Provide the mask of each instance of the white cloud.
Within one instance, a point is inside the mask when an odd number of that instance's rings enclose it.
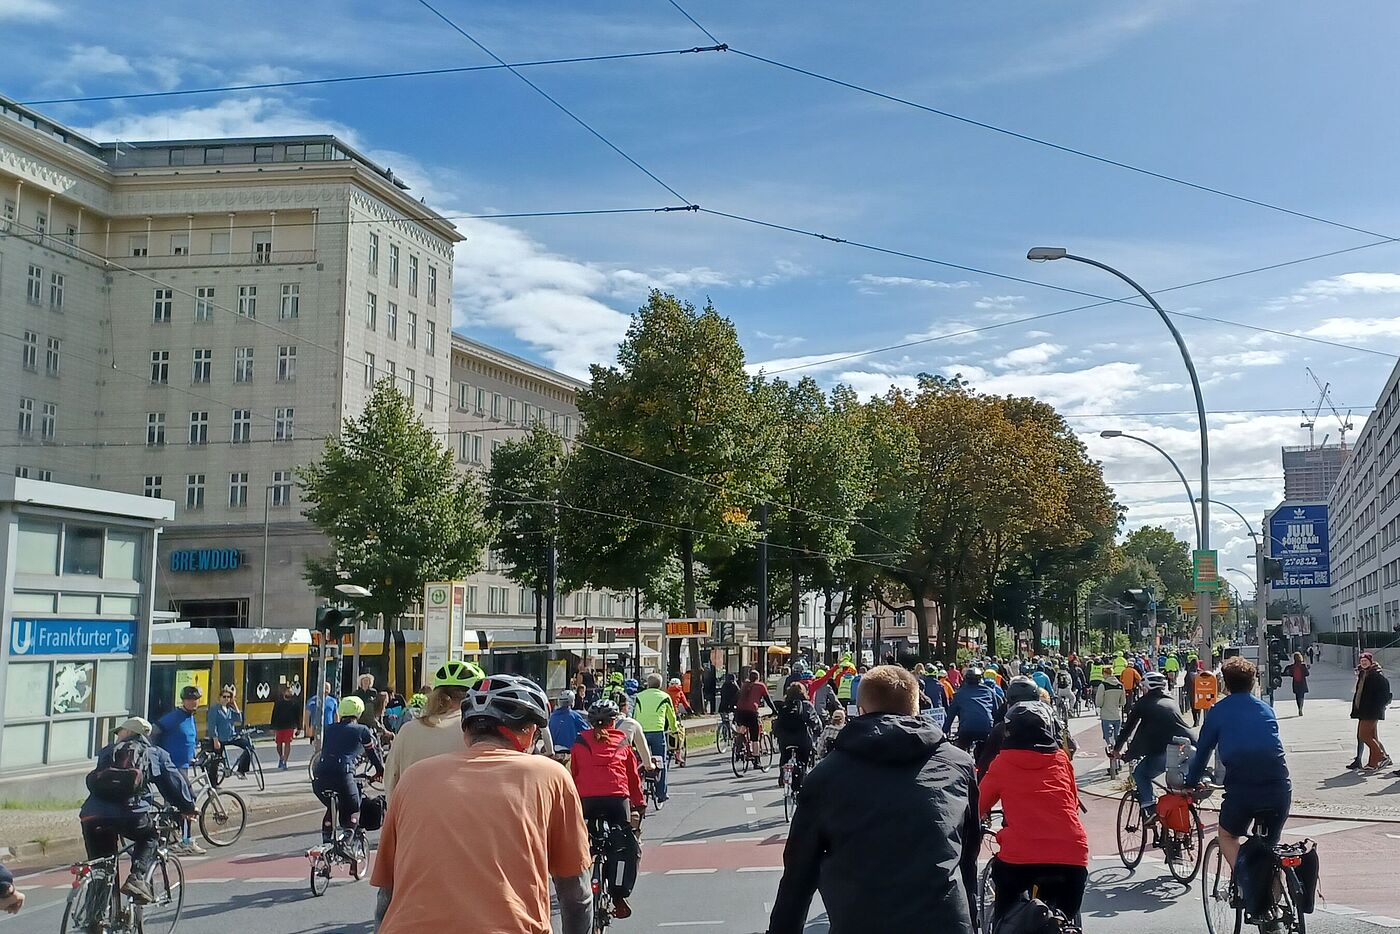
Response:
[[[52,19],[61,15],[62,11],[58,5],[48,0],[0,0],[0,21],[38,21]]]
[[[723,274],[710,268],[701,266],[683,270],[658,269],[647,272],[640,272],[625,268],[615,270],[609,274],[612,281],[611,290],[613,294],[644,300],[647,292],[653,289],[675,292],[729,285],[731,281]]]
[[[904,336],[904,341],[931,341],[936,340],[951,344],[971,344],[982,340],[981,334],[977,332],[979,325],[961,321],[950,321],[944,323],[932,325],[927,331],[911,333]]]
[[[929,290],[958,290],[973,287],[976,283],[964,280],[949,281],[897,276],[880,276],[866,274],[852,280],[850,284],[858,286],[860,291],[867,294],[878,294],[882,289],[903,287]]]
[[[960,373],[980,392],[1001,395],[1032,396],[1058,408],[1089,407],[1101,408],[1111,411],[1113,406],[1142,391],[1144,381],[1138,363],[1113,362],[1076,371],[1032,373],[1009,372],[995,375],[981,367],[957,365],[940,368],[945,375],[950,376]]]
[[[1243,351],[1234,353],[1215,356],[1209,359],[1210,365],[1217,367],[1257,367],[1278,365],[1284,363],[1289,356],[1283,351]]]
[[[806,341],[806,337],[785,335],[756,330],[755,335],[758,339],[770,341],[773,350],[780,350],[798,346]]]
[[[745,370],[751,374],[762,372],[770,373],[800,367],[809,371],[808,375],[818,372],[829,371],[836,368],[836,364],[850,357],[852,353],[861,352],[846,350],[835,352],[766,360],[747,364]]]
[[[279,98],[268,96],[227,97],[212,104],[143,114],[121,114],[82,128],[82,133],[99,140],[187,139],[268,135],[293,135],[305,133],[331,133],[355,145],[357,135],[345,126],[313,116],[298,107]]]
[[[74,45],[69,48],[69,55],[62,67],[66,76],[97,75],[126,75],[133,74],[135,70],[128,58],[100,45]]]
[[[999,295],[995,296],[984,296],[973,303],[973,307],[980,310],[1010,311],[1020,302],[1024,300],[1026,296],[1014,295]]]
[[[1064,346],[1043,342],[1034,345],[1015,349],[1007,353],[993,361],[995,365],[1001,368],[1029,368],[1042,366],[1064,351]]]
[[[1315,327],[1301,332],[1304,335],[1339,341],[1364,341],[1376,338],[1387,338],[1400,336],[1400,317],[1374,317],[1370,318],[1350,317],[1332,317],[1325,319]]]
[[[836,381],[850,386],[862,398],[870,398],[883,395],[892,387],[907,390],[916,390],[918,383],[917,377],[910,375],[900,375],[894,376],[884,373],[864,371],[843,371],[836,376]]]

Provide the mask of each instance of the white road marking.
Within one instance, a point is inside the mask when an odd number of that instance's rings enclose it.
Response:
[[[711,841],[705,840],[681,840],[679,841],[666,841],[660,844],[663,846],[670,846],[693,845],[706,844]]]
[[[1300,827],[1285,827],[1283,834],[1304,837],[1311,837],[1329,834],[1359,828],[1367,825],[1361,822],[1340,820],[1333,820]]]
[[[1366,912],[1358,909],[1347,906],[1327,903],[1320,906],[1325,911],[1330,913],[1349,916],[1363,914]]]
[[[745,810],[746,815],[756,815],[757,812],[755,807],[746,807]]]
[[[299,883],[305,881],[300,875],[295,877],[255,877],[240,881],[247,883],[268,884],[291,883]]]
[[[656,926],[660,928],[698,926],[716,926],[725,924],[727,922],[720,920],[705,920],[703,921],[660,922]]]
[[[1400,928],[1400,919],[1385,916],[1373,915],[1368,915],[1357,919],[1388,928]]]
[[[743,801],[750,802],[754,800],[752,793],[743,793]]]
[[[187,884],[227,884],[236,881],[231,877],[216,877],[214,878],[202,878],[186,879]]]
[[[312,816],[323,816],[325,812],[323,808],[309,811],[297,813],[255,821],[247,822],[246,827],[248,828],[262,826],[291,819]]]
[[[752,867],[742,867],[735,870],[738,872],[766,872],[773,871],[782,872],[783,866],[754,866]]]
[[[232,858],[231,862],[236,862],[240,860],[246,860],[263,858],[273,854],[265,853],[245,853]]]
[[[688,869],[677,869],[667,870],[664,874],[669,875],[696,874],[712,874],[717,872],[718,870],[714,868],[692,868]]]

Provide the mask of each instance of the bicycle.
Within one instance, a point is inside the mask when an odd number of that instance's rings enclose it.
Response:
[[[185,880],[182,864],[169,850],[180,840],[180,817],[175,811],[166,810],[156,813],[155,820],[158,837],[157,856],[147,873],[147,881],[154,895],[153,901],[147,904],[124,900],[120,888],[119,870],[121,857],[133,854],[135,844],[129,844],[117,854],[76,863],[70,867],[73,879],[61,922],[60,933],[79,932],[86,934],[172,934],[178,923],[183,903]]]
[[[679,768],[685,767],[687,755],[686,744],[686,732],[683,723],[677,722],[676,731],[667,735],[667,757],[669,762]]]
[[[1179,830],[1166,826],[1159,817],[1155,824],[1156,845],[1162,849],[1164,861],[1171,876],[1181,883],[1189,885],[1200,870],[1204,846],[1204,828],[1196,802],[1208,792],[1191,793],[1188,809],[1189,829]],[[1136,782],[1130,778],[1129,786],[1120,799],[1117,815],[1116,834],[1119,856],[1126,869],[1135,870],[1142,860],[1147,846],[1147,830],[1149,822],[1145,819],[1137,793]],[[1163,793],[1187,794],[1170,789],[1155,781],[1152,786]]]
[[[222,784],[226,779],[235,774],[235,767],[228,759],[230,747],[248,756],[249,766],[245,776],[253,778],[259,791],[264,791],[266,787],[265,775],[259,758],[255,750],[254,738],[262,731],[251,729],[237,731],[229,741],[221,742],[218,750],[211,749],[212,743],[202,745],[200,756],[206,768],[212,764],[217,767],[217,783]],[[210,757],[218,757],[216,761]],[[238,745],[245,742],[246,746]]]
[[[210,844],[217,847],[226,847],[236,842],[245,830],[248,816],[248,807],[242,796],[212,783],[208,777],[206,763],[197,758],[192,764],[190,785],[196,794],[198,821],[201,836]]]
[[[754,742],[757,747],[757,753],[750,754],[749,749],[750,745],[747,729],[741,726],[736,727],[736,737],[731,753],[731,768],[736,777],[742,777],[751,766],[764,773],[771,767],[775,753],[775,743],[771,733],[762,729],[762,721],[760,721],[759,737]]]
[[[1306,934],[1306,913],[1301,907],[1304,900],[1302,883],[1296,871],[1302,860],[1299,856],[1279,856],[1275,863],[1272,883],[1273,903],[1264,918],[1251,918],[1246,914],[1244,900],[1236,885],[1232,866],[1226,865],[1218,839],[1212,839],[1206,848],[1203,860],[1202,889],[1203,905],[1209,934],[1239,934],[1245,923],[1257,925],[1262,934]],[[1251,829],[1251,836],[1261,835],[1266,829],[1265,819],[1256,819]]]
[[[784,794],[783,800],[785,820],[790,822],[796,806],[799,793],[799,787],[806,775],[808,769],[798,759],[798,747],[788,745],[782,754],[787,758],[780,771]]]
[[[661,771],[661,764],[658,757],[652,757],[650,768],[643,768],[641,773],[643,782],[644,800],[649,804],[652,811],[661,810],[662,804],[658,799],[658,790]]]
[[[332,842],[308,849],[307,856],[310,863],[310,886],[313,896],[318,897],[324,894],[328,889],[333,868],[339,864],[347,864],[351,878],[357,881],[365,877],[368,867],[368,844],[366,832],[358,826],[352,830],[338,826],[339,795],[330,791],[329,796],[330,817],[334,835]]]
[[[715,735],[716,747],[719,754],[724,755],[734,746],[735,732],[731,712],[722,714],[716,726]]]
[[[994,927],[994,913],[996,897],[996,888],[993,869],[998,860],[998,834],[1006,828],[993,829],[993,823],[999,820],[1004,821],[1004,814],[1001,808],[993,808],[983,822],[984,840],[992,853],[979,873],[977,896],[977,934],[992,934]],[[1060,927],[1061,934],[1082,934],[1082,914]],[[1026,894],[1031,898],[1039,897],[1039,880],[1031,884]],[[1080,810],[1085,810],[1081,801]]]
[[[591,888],[593,899],[593,933],[599,934],[610,925],[613,915],[614,907],[611,893],[606,876],[606,866],[612,851],[612,835],[614,831],[614,825],[604,819],[596,818],[589,821],[589,836],[592,861]]]

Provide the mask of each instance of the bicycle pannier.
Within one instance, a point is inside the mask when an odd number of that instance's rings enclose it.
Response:
[[[1269,909],[1273,900],[1273,890],[1274,871],[1277,865],[1277,857],[1265,841],[1257,837],[1250,837],[1241,847],[1235,868],[1235,879],[1248,915],[1255,918],[1262,917]]]
[[[1039,899],[1026,899],[1016,903],[1006,911],[994,929],[995,934],[1060,934],[1068,925],[1068,921],[1060,911],[1051,908]]]
[[[1320,862],[1315,842],[1310,839],[1305,839],[1296,843],[1282,844],[1274,848],[1281,865],[1292,867],[1299,881],[1301,890],[1298,897],[1298,909],[1305,913],[1311,913],[1315,910],[1320,870]]]
[[[362,800],[360,814],[360,826],[364,831],[371,832],[380,830],[383,825],[387,809],[387,799],[382,795],[366,797]]]

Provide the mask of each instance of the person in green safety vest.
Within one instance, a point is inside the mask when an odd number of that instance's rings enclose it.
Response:
[[[1112,663],[1112,670],[1115,677],[1120,677],[1128,664],[1126,660],[1124,651],[1118,651]]]
[[[634,717],[642,726],[653,760],[660,758],[660,773],[658,777],[656,801],[658,809],[668,800],[667,771],[667,736],[677,731],[677,717],[672,698],[662,687],[660,675],[652,674],[647,677],[647,687],[634,697]]]
[[[1163,668],[1168,680],[1170,689],[1175,690],[1176,684],[1180,669],[1180,663],[1175,654],[1168,653]]]

